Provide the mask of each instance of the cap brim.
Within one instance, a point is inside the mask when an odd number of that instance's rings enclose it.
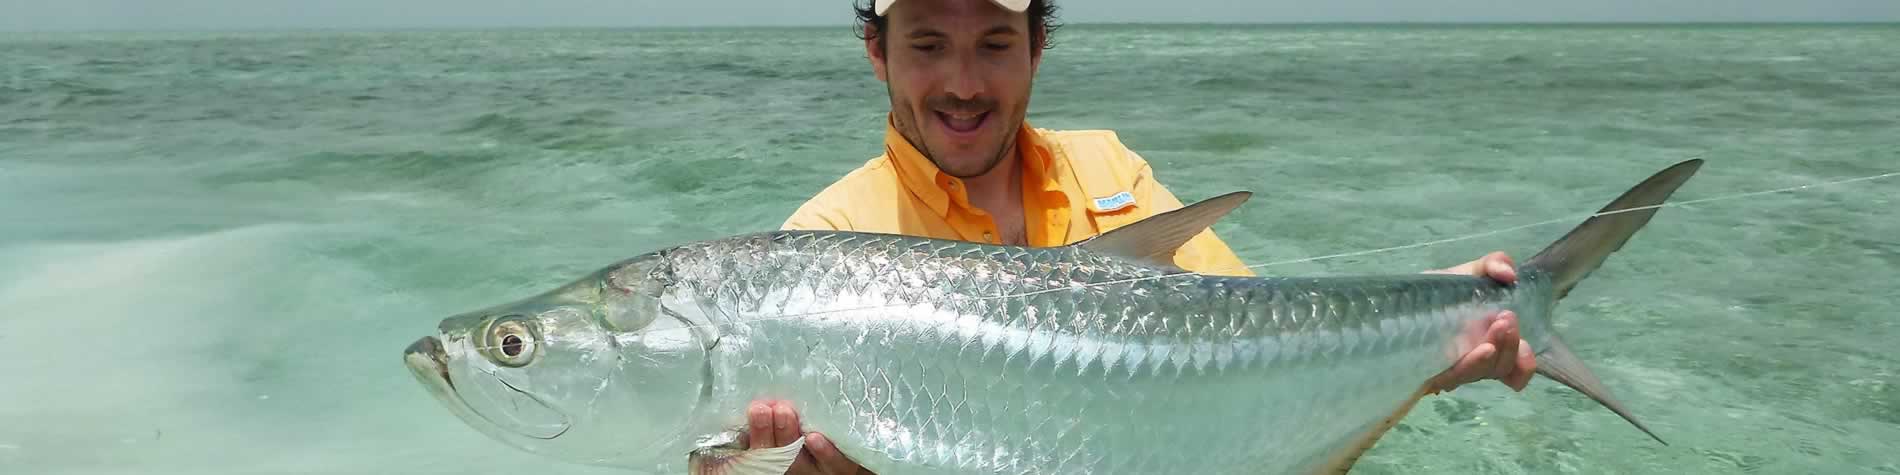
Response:
[[[1024,12],[1032,0],[992,0],[992,2],[1008,10],[1015,12]],[[874,7],[874,14],[882,16],[897,0],[875,0]]]
[[[1021,12],[1025,11],[1031,2],[1031,0],[991,0],[996,4],[1004,8],[1014,12]]]

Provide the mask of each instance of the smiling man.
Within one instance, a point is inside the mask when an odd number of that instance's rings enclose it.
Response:
[[[1011,245],[1058,246],[1079,241],[1184,205],[1157,181],[1149,165],[1110,131],[1057,131],[1034,128],[1025,121],[1034,79],[1057,16],[1049,0],[877,0],[871,8],[856,7],[868,58],[875,76],[887,85],[890,107],[884,137],[884,151],[804,203],[782,226],[786,229],[880,232]],[[1504,311],[1486,328],[1473,328],[1474,345],[1456,365],[1424,384],[1433,392],[1484,379],[1498,379],[1517,391],[1527,385],[1536,366],[1528,345],[1519,338],[1514,315]],[[752,447],[780,447],[806,435],[806,446],[790,473],[864,473],[819,433],[802,433],[795,408],[780,401],[758,401],[748,409]],[[1252,275],[1242,262],[1210,229],[1190,240],[1172,257],[1178,267],[1207,274]],[[1432,272],[1469,274],[1514,282],[1513,264],[1503,253],[1494,253],[1462,265]]]

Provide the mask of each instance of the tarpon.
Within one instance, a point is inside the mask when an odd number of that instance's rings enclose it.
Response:
[[[1702,164],[1694,159],[1665,169],[1633,188],[1520,266],[1513,286],[1474,276],[1425,274],[1331,277],[1241,277],[1190,273],[1169,263],[1176,248],[1246,200],[1244,191],[1212,198],[1063,247],[1033,248],[857,232],[773,231],[684,244],[625,259],[541,295],[449,318],[405,351],[405,362],[432,394],[469,425],[505,444],[564,460],[658,473],[784,473],[805,439],[783,447],[749,447],[744,433],[749,401],[788,400],[800,411],[803,431],[824,433],[850,460],[884,474],[1103,473],[1343,473],[1421,398],[1426,380],[1450,367],[1498,310],[1514,310],[1523,336],[1535,350],[1538,373],[1586,394],[1652,437],[1657,437],[1620,404],[1553,330],[1554,306],[1634,234]]]

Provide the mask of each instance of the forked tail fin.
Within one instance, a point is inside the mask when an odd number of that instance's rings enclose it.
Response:
[[[1527,261],[1525,266],[1544,270],[1552,275],[1556,298],[1561,300],[1578,283],[1599,267],[1609,255],[1618,250],[1639,230],[1646,225],[1662,203],[1697,171],[1703,162],[1698,158],[1676,164],[1653,175],[1601,209],[1598,213]]]
[[[1555,300],[1561,300],[1582,280],[1599,267],[1609,255],[1620,249],[1660,209],[1660,205],[1694,174],[1702,164],[1702,160],[1696,159],[1679,163],[1657,173],[1628,191],[1567,234],[1527,261],[1524,266],[1529,272],[1538,272],[1551,277]],[[1554,333],[1537,348],[1537,373],[1571,387],[1596,401],[1661,443],[1668,444],[1634,417],[1610,392],[1582,361]]]

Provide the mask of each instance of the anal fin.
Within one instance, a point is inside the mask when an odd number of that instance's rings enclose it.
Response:
[[[804,436],[785,446],[750,449],[742,449],[730,446],[718,446],[699,449],[689,455],[689,475],[784,475],[796,460],[805,442]]]
[[[1380,438],[1402,420],[1428,392],[1421,388],[1385,418],[1369,426],[1361,432],[1352,436],[1338,451],[1330,455],[1313,471],[1311,475],[1339,475],[1349,473],[1358,460],[1375,445]]]
[[[1544,349],[1537,356],[1537,373],[1563,384],[1582,393],[1622,418],[1634,427],[1663,445],[1669,445],[1661,437],[1634,416],[1632,412],[1611,394],[1609,390],[1581,359],[1574,354],[1563,340],[1553,336],[1543,343]]]

